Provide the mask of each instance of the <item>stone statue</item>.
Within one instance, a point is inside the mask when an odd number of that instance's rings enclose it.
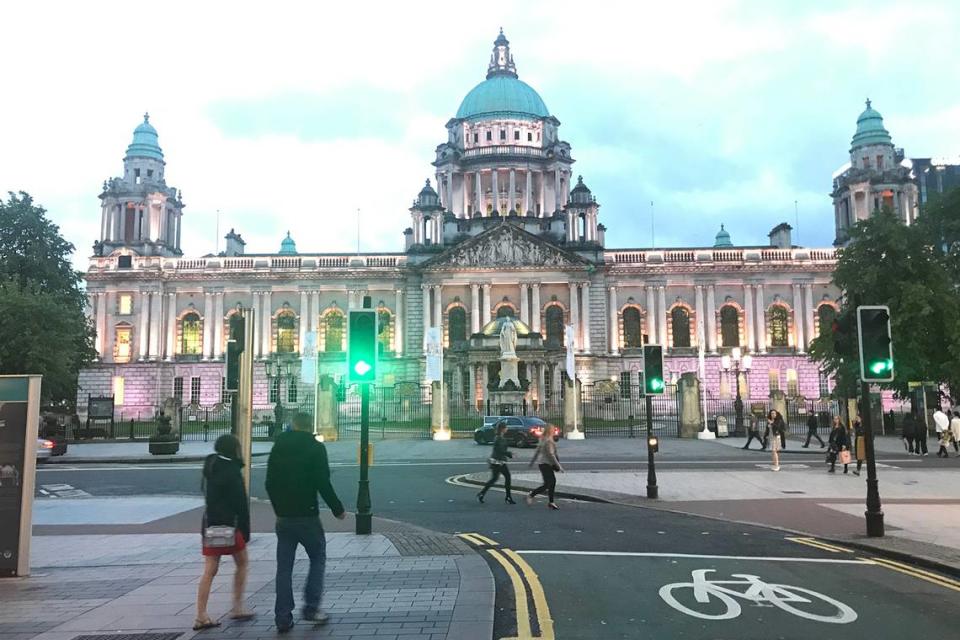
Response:
[[[508,316],[502,324],[500,330],[499,339],[501,354],[501,358],[508,357],[515,357],[516,353],[517,331],[513,321]]]

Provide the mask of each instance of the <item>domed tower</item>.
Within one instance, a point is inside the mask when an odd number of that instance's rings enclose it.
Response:
[[[459,218],[517,215],[548,217],[560,214],[569,201],[569,194],[572,159],[569,145],[558,138],[559,121],[550,114],[543,100],[533,88],[519,79],[509,42],[501,30],[494,43],[485,80],[476,85],[464,98],[455,116],[447,124],[448,140],[437,147],[434,163],[442,206]]]
[[[598,232],[598,212],[599,206],[589,188],[584,184],[582,176],[578,176],[577,184],[570,193],[570,201],[565,209],[566,219],[566,239],[568,243],[596,243],[603,245]]]
[[[732,242],[730,234],[725,229],[722,223],[720,230],[716,235],[715,238],[714,248],[731,248],[734,246]]]
[[[841,246],[849,242],[849,231],[858,221],[866,219],[874,212],[883,208],[891,208],[905,224],[911,224],[916,218],[918,197],[917,188],[911,178],[909,169],[901,165],[904,158],[903,150],[894,147],[891,136],[884,126],[881,114],[874,109],[868,98],[865,109],[857,118],[857,127],[851,142],[850,161],[835,174],[832,195],[835,207],[836,245]]]
[[[296,243],[292,238],[290,232],[288,231],[285,238],[282,240],[279,255],[284,255],[288,256],[297,255]]]
[[[137,126],[123,161],[124,171],[122,178],[113,178],[104,182],[103,191],[99,197],[102,202],[102,218],[100,239],[95,243],[96,255],[108,255],[118,249],[127,248],[140,255],[182,256],[180,248],[181,221],[183,205],[179,192],[174,188],[167,186],[164,178],[165,160],[159,144],[157,131],[149,121],[149,114],[145,114],[143,122]]]
[[[412,221],[412,236],[409,240],[410,246],[443,245],[443,208],[440,202],[440,198],[427,179],[424,186],[419,193],[410,210]]]

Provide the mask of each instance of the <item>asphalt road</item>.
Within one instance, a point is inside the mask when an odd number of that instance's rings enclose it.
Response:
[[[890,565],[874,563],[868,555],[792,540],[778,531],[641,508],[564,500],[559,511],[548,511],[544,503],[507,505],[501,492],[492,491],[482,506],[475,498],[476,488],[447,483],[451,476],[483,470],[482,450],[458,443],[442,458],[420,455],[404,459],[395,455],[375,464],[370,474],[374,514],[439,531],[484,536],[471,539],[493,568],[498,588],[495,638],[522,636],[527,629],[533,637],[549,638],[552,619],[554,638],[595,639],[618,638],[898,638],[908,637],[943,638],[956,636],[956,611],[960,605],[960,589],[917,572],[910,576]],[[67,484],[95,496],[142,495],[199,495],[199,465],[143,465],[41,469],[38,484]],[[750,469],[767,458],[733,449],[709,460],[667,454],[660,462],[665,466],[702,469]],[[618,456],[565,452],[564,464],[572,469],[637,468],[642,452],[613,444]],[[350,444],[344,443],[333,453],[333,485],[349,507],[355,502],[358,470],[349,459]],[[254,464],[253,495],[263,499],[264,462]]]

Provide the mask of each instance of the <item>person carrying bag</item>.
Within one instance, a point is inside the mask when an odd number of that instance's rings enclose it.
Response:
[[[486,493],[497,481],[503,474],[506,495],[505,502],[509,504],[516,504],[511,495],[511,475],[507,463],[507,459],[512,457],[512,453],[508,449],[508,445],[505,435],[507,428],[507,422],[501,419],[496,426],[496,435],[492,453],[488,460],[492,476],[477,495],[479,502],[483,504]]]

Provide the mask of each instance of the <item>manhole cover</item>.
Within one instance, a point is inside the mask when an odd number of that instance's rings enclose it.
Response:
[[[780,493],[787,494],[805,494],[805,491],[797,490],[784,490]]]
[[[92,635],[80,635],[73,638],[73,640],[174,640],[183,634],[181,631],[176,633],[138,633],[116,634]]]

